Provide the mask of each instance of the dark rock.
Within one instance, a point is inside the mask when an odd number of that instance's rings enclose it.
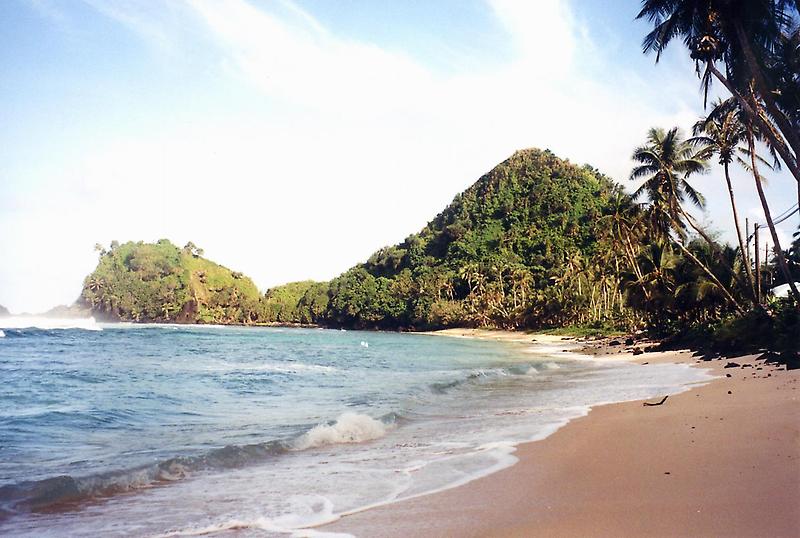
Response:
[[[625,345],[628,346],[632,346],[634,343],[634,339],[630,337],[628,337],[624,342]]]
[[[723,367],[726,368],[731,368],[740,367],[740,364],[739,364],[735,362],[729,362]]]
[[[729,378],[733,376],[730,374],[726,374],[726,378],[727,377]]]
[[[641,348],[637,348],[633,350],[633,355],[640,355],[644,353],[644,352]]]
[[[618,340],[611,340],[608,345],[611,346],[617,346],[621,345],[621,342]]]
[[[727,393],[730,395],[731,393],[732,395],[732,391],[729,390]]]

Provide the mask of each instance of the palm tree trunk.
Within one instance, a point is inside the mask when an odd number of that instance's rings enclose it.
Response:
[[[740,253],[750,286],[751,291],[755,299],[755,287],[753,274],[746,254],[743,237],[735,201],[734,191],[729,173],[729,165],[726,161],[724,164],[724,171],[730,198],[734,222],[737,234],[737,238],[739,243]]]
[[[706,242],[709,246],[712,253],[719,263],[726,264],[719,249],[717,244],[713,240],[694,220],[683,208],[679,203],[677,207],[682,216],[684,217],[694,231],[698,233]],[[741,276],[735,272],[732,273],[739,284],[743,284],[741,281]],[[739,230],[737,222],[737,232]],[[740,246],[741,244],[741,237],[740,239]]]
[[[744,53],[745,58],[745,62],[758,90],[760,96],[764,102],[768,111],[777,124],[782,134],[794,152],[795,156],[800,155],[800,138],[790,124],[786,117],[778,108],[753,50],[749,39],[740,21],[737,21],[735,25],[738,40]]]
[[[643,282],[644,278],[643,274],[639,265],[635,257],[635,251],[632,244],[629,236],[625,236],[625,240],[627,247],[624,248],[628,254],[634,273],[640,282]],[[642,289],[646,300],[649,301],[651,297],[649,291],[646,286],[642,285]]]
[[[795,285],[787,264],[785,258],[771,215],[769,208],[763,189],[762,182],[757,166],[755,155],[754,138],[751,131],[748,136],[748,142],[750,153],[752,169],[758,193],[765,216],[773,241],[775,251],[780,269],[790,288],[793,296],[795,300],[800,302],[800,293]]]
[[[676,243],[682,252],[704,271],[709,277],[722,291],[728,300],[740,313],[744,313],[744,310],[741,306],[722,283],[718,279],[709,268],[684,246],[679,239]]]
[[[758,123],[767,138],[778,153],[798,183],[798,200],[800,203],[800,168],[795,157],[791,153],[789,149],[784,142],[775,131],[773,126],[754,110],[747,101],[715,66],[709,61],[708,67],[717,79],[720,80],[734,97],[745,112],[752,120]]]

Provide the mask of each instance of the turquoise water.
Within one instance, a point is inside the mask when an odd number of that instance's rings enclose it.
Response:
[[[643,398],[683,390],[685,384],[706,379],[704,372],[677,365],[650,366],[600,363],[562,351],[565,345],[508,344],[424,335],[301,329],[81,324],[82,328],[25,328],[0,321],[0,514],[0,535],[143,536],[241,533],[257,535],[305,535],[300,529],[333,520],[343,513],[451,487],[513,464],[516,443],[543,437],[598,403]]]

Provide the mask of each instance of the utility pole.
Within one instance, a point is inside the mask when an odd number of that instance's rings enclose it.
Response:
[[[751,262],[750,239],[750,233],[749,218],[746,218],[746,232],[745,236],[746,240],[746,258],[748,266],[752,268]]]
[[[768,240],[765,239],[765,249],[764,264],[765,284],[768,288],[772,286],[772,275],[769,269],[768,260],[769,262],[769,245]],[[765,296],[768,289],[765,289]]]
[[[754,245],[755,257],[756,279],[756,299],[758,304],[761,304],[761,273],[759,245],[759,226],[756,222],[754,225]]]

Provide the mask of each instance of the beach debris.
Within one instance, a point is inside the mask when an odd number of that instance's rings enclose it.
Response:
[[[664,404],[668,397],[668,395],[666,395],[658,402],[657,403],[643,402],[643,406],[659,406],[663,404]]]

